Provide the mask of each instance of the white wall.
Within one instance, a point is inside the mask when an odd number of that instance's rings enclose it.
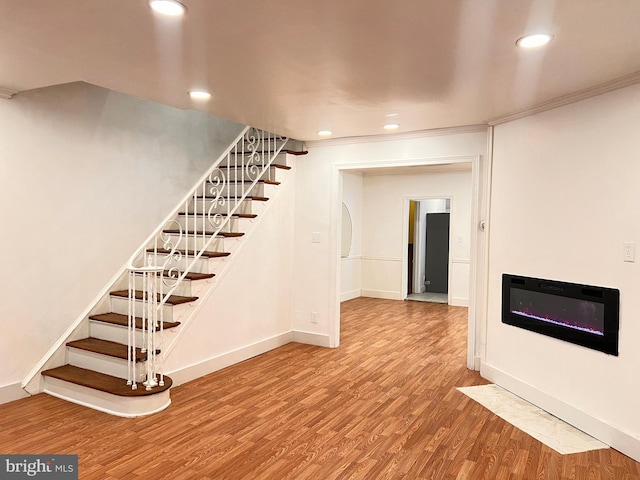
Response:
[[[76,83],[21,93],[12,99],[0,101],[0,207],[4,235],[0,236],[4,274],[1,280],[0,316],[3,320],[3,333],[0,337],[0,350],[3,359],[0,369],[0,400],[9,400],[19,392],[18,384],[65,330],[79,315],[138,247],[242,129],[240,125],[197,112],[174,109],[81,83]],[[10,390],[9,398],[1,394]]]
[[[363,206],[363,179],[362,175],[357,173],[343,172],[343,180],[342,201],[346,206],[350,214],[352,226],[352,241],[348,257],[341,257],[340,294],[341,292],[340,300],[343,301],[361,296],[362,283],[361,276],[362,252],[362,228]]]
[[[453,172],[444,173],[437,167],[431,167],[437,173],[424,173],[408,175],[380,175],[364,176],[363,264],[362,283],[363,296],[401,300],[407,296],[403,288],[403,280],[407,272],[403,268],[403,253],[407,245],[408,200],[429,197],[451,197],[451,257],[453,261],[450,273],[450,294],[453,305],[467,306],[469,297],[470,237],[471,217],[471,171]]]
[[[293,259],[290,253],[293,247],[293,219],[295,192],[294,169],[287,176],[276,195],[269,195],[268,210],[257,219],[257,224],[243,240],[239,252],[232,252],[233,262],[221,278],[219,274],[215,280],[218,284],[184,332],[175,347],[166,357],[164,365],[167,372],[176,383],[180,384],[254,356],[291,341],[291,290]],[[238,240],[225,240],[225,242],[238,242]]]
[[[488,320],[483,374],[640,461],[640,418],[638,414],[640,349],[637,342],[640,337],[640,263],[623,263],[623,241],[640,242],[640,153],[640,86],[633,86],[574,104],[495,127],[490,233],[488,304]],[[506,273],[617,288],[621,291],[619,357],[613,356],[502,324],[500,314],[502,273]]]
[[[358,168],[367,165],[402,165],[446,157],[486,154],[486,131],[476,132],[414,137],[353,143],[329,142],[309,145],[309,154],[298,161],[296,179],[296,200],[294,242],[294,276],[292,302],[294,329],[307,332],[332,346],[337,346],[337,330],[339,326],[339,303],[340,291],[337,287],[340,269],[337,230],[340,218],[340,169]],[[321,243],[311,243],[313,232],[320,233]],[[310,318],[313,311],[318,312],[318,323],[311,323]]]

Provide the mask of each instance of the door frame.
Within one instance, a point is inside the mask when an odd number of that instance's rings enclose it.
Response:
[[[329,263],[329,278],[333,279],[334,289],[329,290],[329,346],[335,348],[340,345],[340,236],[339,221],[341,217],[342,193],[342,171],[375,168],[385,168],[458,163],[471,163],[472,168],[470,250],[470,263],[467,358],[467,368],[479,370],[481,354],[481,340],[483,336],[483,326],[486,322],[486,303],[484,297],[486,276],[488,267],[488,243],[483,236],[479,235],[480,225],[484,223],[489,214],[490,169],[490,154],[482,163],[483,155],[448,156],[413,159],[400,159],[377,162],[360,162],[333,164],[330,197],[329,255],[335,260]],[[402,287],[406,292],[406,284]]]
[[[453,222],[455,217],[454,212],[455,196],[450,194],[448,195],[430,195],[426,196],[406,195],[403,198],[403,233],[404,245],[408,245],[409,235],[409,231],[408,227],[409,219],[409,205],[411,201],[421,202],[421,200],[446,199],[450,200],[450,215],[449,234],[448,257],[447,261],[448,265],[447,290],[447,303],[451,304],[452,300],[451,293],[451,274],[453,266],[452,245],[453,238],[451,234]],[[418,245],[419,254],[416,254],[416,245],[414,239],[414,260],[418,259],[424,263],[426,260],[426,251],[424,251],[425,245]],[[408,254],[404,254],[402,261],[403,278],[407,278],[408,274],[409,264]],[[406,280],[402,287],[403,296],[403,300],[407,300],[408,296],[408,286]],[[425,216],[425,211],[420,213]],[[414,272],[414,283],[415,281],[415,270]]]

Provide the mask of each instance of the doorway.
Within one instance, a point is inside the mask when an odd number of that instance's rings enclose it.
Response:
[[[477,280],[486,276],[487,241],[478,233],[484,231],[474,227],[483,223],[483,215],[487,214],[485,207],[488,203],[486,171],[488,171],[481,155],[468,155],[464,156],[424,158],[401,160],[352,162],[336,163],[332,169],[331,227],[330,257],[337,260],[329,263],[329,275],[334,281],[334,288],[330,288],[330,309],[327,341],[322,343],[334,348],[340,346],[340,305],[341,283],[340,232],[338,227],[342,194],[342,172],[347,171],[363,172],[373,170],[393,169],[394,173],[404,172],[408,169],[428,169],[430,173],[437,169],[449,171],[471,170],[469,225],[468,239],[469,247],[468,259],[454,258],[455,252],[451,248],[450,276],[456,280],[456,263],[462,265],[462,278],[469,278],[462,282],[455,280],[449,282],[449,305],[462,305],[456,295],[458,287],[464,288],[465,283],[470,287],[464,305],[468,306],[468,335],[467,366],[471,369],[479,369],[479,349],[484,308],[481,295],[477,298],[478,292],[484,293],[484,284]],[[402,254],[399,278],[402,284],[397,292],[399,300],[406,299],[407,285],[407,221],[409,206],[409,199],[421,197],[411,195],[403,196],[403,215],[402,219],[403,233],[397,244]],[[457,201],[452,197],[451,224],[455,235],[450,244],[457,247],[464,239],[456,233],[459,226]],[[376,260],[385,261],[385,265],[395,262],[397,258],[369,258],[364,256],[358,260]]]
[[[407,300],[432,302],[437,303],[449,303],[449,281],[451,210],[451,198],[431,198],[427,199],[409,199],[408,252],[408,278],[406,296]]]

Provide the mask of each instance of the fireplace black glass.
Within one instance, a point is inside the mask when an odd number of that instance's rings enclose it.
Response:
[[[593,349],[612,355],[618,356],[619,305],[619,290],[615,289],[519,276],[503,274],[502,291],[502,322],[511,325]]]

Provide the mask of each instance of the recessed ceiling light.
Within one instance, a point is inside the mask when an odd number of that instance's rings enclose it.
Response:
[[[553,36],[546,34],[535,34],[522,37],[516,41],[516,45],[522,48],[532,48],[539,47],[545,45],[550,42]]]
[[[332,132],[329,130],[321,130],[317,132],[318,135],[323,136],[328,136],[332,135]]]
[[[207,100],[211,98],[211,94],[208,92],[200,90],[193,90],[189,92],[189,94],[192,99],[201,100]]]
[[[387,123],[389,124],[385,124],[383,128],[386,130],[394,130],[398,129],[400,125],[396,123]]]
[[[184,14],[187,8],[181,3],[175,0],[150,0],[149,3],[150,7],[156,12],[164,15],[173,16],[179,16]]]

